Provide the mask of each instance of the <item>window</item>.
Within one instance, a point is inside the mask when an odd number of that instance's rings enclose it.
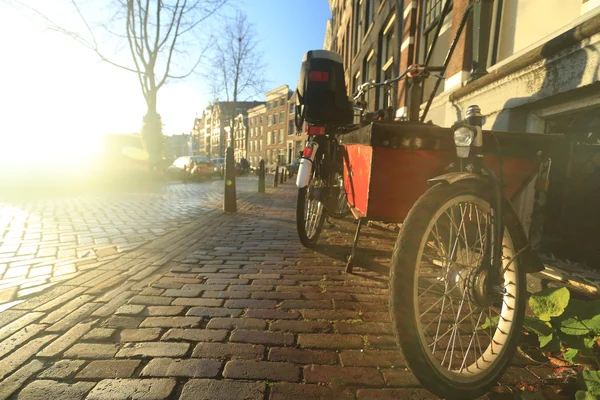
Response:
[[[259,116],[259,124],[262,124],[263,123],[262,116],[263,115]]]
[[[294,121],[292,120],[290,120],[288,124],[288,135],[293,135],[295,134],[294,125]]]
[[[274,114],[273,115],[273,123],[274,125],[278,124],[278,114],[276,113]]]
[[[435,32],[435,28],[438,23],[442,13],[442,0],[424,0],[423,31],[424,46],[425,54],[427,54],[432,43]]]
[[[376,80],[375,72],[376,72],[374,63],[375,61],[374,52],[372,49],[368,54],[363,61],[363,72],[362,70],[363,78],[363,82],[372,81]],[[367,109],[374,109],[374,105],[372,104],[373,100],[372,90],[366,92],[364,98],[367,105]]]
[[[280,129],[279,132],[279,143],[284,143],[285,141],[285,134],[284,129]]]
[[[267,145],[270,145],[271,143],[271,137],[270,132],[267,132]]]
[[[273,144],[277,144],[277,131],[275,130],[271,132],[271,143]]]
[[[367,32],[373,20],[374,14],[374,0],[366,0],[365,7],[365,22],[366,22],[364,27],[365,33]]]
[[[282,99],[281,97],[280,104],[282,106],[286,105],[285,104],[286,99],[284,96]]]
[[[295,104],[293,103],[292,102],[289,106],[289,113],[291,114],[295,112]]]
[[[272,119],[272,115],[268,115],[267,121],[267,125],[270,126],[271,126],[273,122]]]
[[[360,44],[362,40],[363,26],[362,0],[356,0],[355,5],[353,8],[354,16],[354,22],[353,45],[354,43],[353,50],[353,54],[357,53],[360,47]]]
[[[271,110],[272,106],[272,103],[271,102],[267,102],[267,109],[270,110]]]
[[[379,59],[379,66],[380,80],[390,79],[392,77],[394,58],[395,41],[396,36],[395,33],[395,14],[393,14],[385,25],[380,37],[380,47],[381,51]],[[388,96],[383,88],[379,88],[378,91],[378,102],[377,107],[383,108],[387,108],[389,100]]]
[[[285,119],[284,115],[284,111],[281,111],[279,115],[279,119],[280,123],[284,123],[285,120],[284,117]]]

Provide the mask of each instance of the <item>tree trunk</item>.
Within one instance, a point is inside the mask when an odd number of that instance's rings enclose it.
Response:
[[[146,94],[147,112],[143,119],[142,134],[142,138],[147,151],[149,155],[149,165],[152,170],[156,168],[161,161],[163,156],[162,133],[162,123],[160,115],[157,112],[157,90],[155,89],[150,91]]]

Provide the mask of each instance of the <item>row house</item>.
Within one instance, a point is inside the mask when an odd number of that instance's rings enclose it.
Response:
[[[265,119],[267,106],[264,103],[248,110],[248,154],[247,159],[252,167],[256,168],[260,165],[260,160],[265,159],[264,153],[265,149],[264,143],[265,139],[266,117]]]
[[[348,91],[352,92],[363,82],[373,80],[379,81],[396,76],[412,64],[442,65],[447,60],[447,68],[431,103],[427,104],[430,93],[434,90],[437,78],[433,76],[422,85],[409,80],[401,81],[393,88],[392,99],[397,119],[419,120],[427,108],[426,121],[442,126],[450,126],[460,118],[469,105],[479,104],[485,117],[484,129],[510,130],[534,133],[559,133],[589,132],[591,139],[584,143],[576,142],[553,155],[548,196],[537,196],[533,181],[513,203],[535,246],[544,253],[589,263],[599,263],[600,256],[593,238],[600,236],[600,211],[597,206],[600,199],[600,98],[597,94],[600,57],[600,0],[403,0],[329,0],[332,15],[325,40],[326,48],[340,53],[344,61]],[[445,59],[466,10],[474,7],[451,58]],[[380,91],[369,93],[370,110],[386,107],[387,97]]]
[[[246,111],[241,111],[236,117],[234,123],[234,136],[235,140],[234,151],[234,159],[238,162],[243,158],[247,159],[248,155],[248,140],[249,138],[247,134],[248,128],[248,117]]]
[[[283,85],[266,93],[266,108],[265,147],[265,162],[270,170],[277,162],[281,165],[287,163],[287,133],[289,116],[288,109],[288,102],[292,95],[292,92],[287,85]]]

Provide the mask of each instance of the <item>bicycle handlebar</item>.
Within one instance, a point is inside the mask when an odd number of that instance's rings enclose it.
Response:
[[[413,64],[398,76],[394,78],[389,79],[382,82],[376,82],[372,81],[363,83],[358,87],[356,92],[352,96],[355,101],[361,96],[368,90],[372,88],[383,87],[388,86],[401,80],[407,75],[414,74],[411,76],[417,76],[425,72],[444,72],[447,67],[441,66],[428,66]]]

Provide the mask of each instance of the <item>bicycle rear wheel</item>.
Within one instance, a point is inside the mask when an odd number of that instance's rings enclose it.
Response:
[[[347,197],[343,182],[343,176],[336,172],[334,180],[336,186],[340,188],[336,200],[335,208],[329,211],[329,215],[333,218],[339,219],[343,218],[351,213],[350,209],[347,202]]]
[[[462,399],[475,398],[487,392],[508,366],[516,348],[524,317],[526,289],[525,272],[515,255],[522,246],[518,219],[512,208],[506,207],[501,279],[496,288],[486,285],[487,268],[481,267],[489,261],[494,229],[489,194],[480,184],[470,181],[450,185],[442,184],[429,189],[414,205],[404,222],[394,249],[390,279],[390,310],[396,337],[411,370],[423,386],[435,394],[447,399]]]
[[[297,229],[300,241],[306,247],[311,247],[315,245],[321,233],[326,214],[324,206],[321,200],[322,186],[322,181],[318,180],[313,176],[307,187],[301,188],[298,191],[296,214]]]

